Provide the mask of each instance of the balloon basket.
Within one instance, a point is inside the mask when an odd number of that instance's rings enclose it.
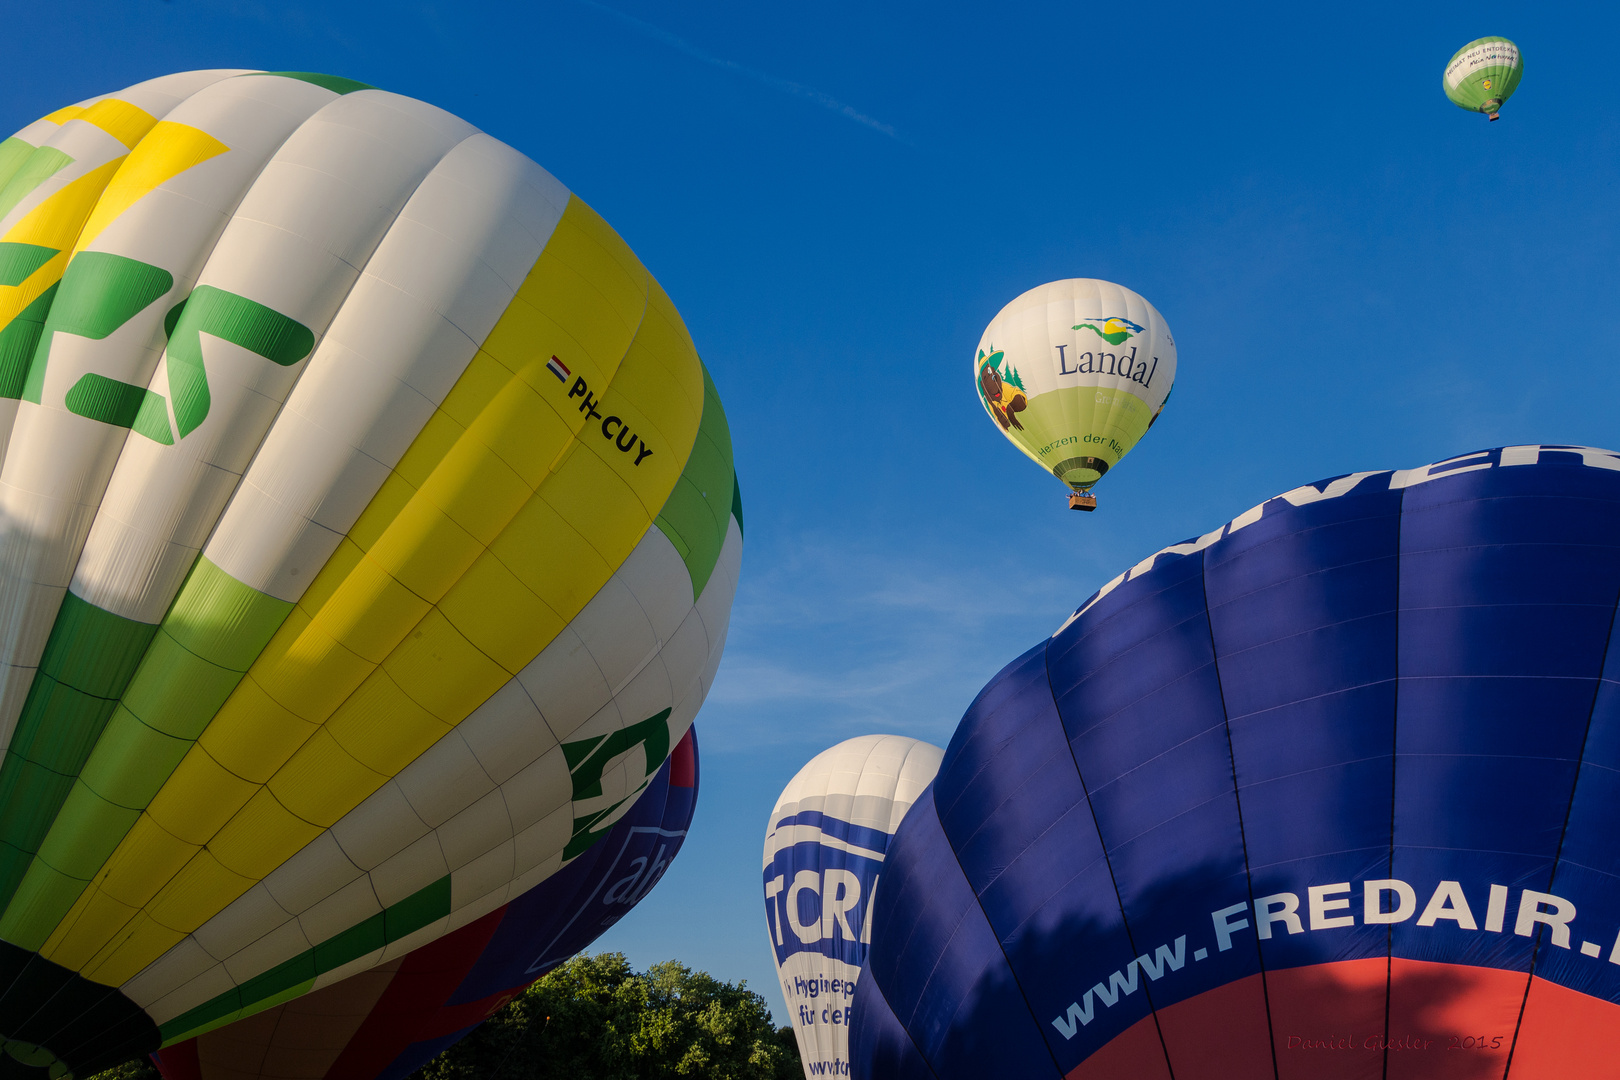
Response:
[[[1069,495],[1068,505],[1071,510],[1094,511],[1097,506],[1097,499],[1095,495],[1080,493],[1076,492]]]
[[[1499,113],[1489,113],[1488,116],[1488,121],[1493,122],[1497,121],[1499,118]]]

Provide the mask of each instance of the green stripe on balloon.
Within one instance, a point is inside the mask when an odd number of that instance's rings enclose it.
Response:
[[[266,306],[230,292],[206,285],[197,287],[180,307],[170,312],[165,321],[172,329],[167,351],[169,382],[180,438],[184,438],[207,418],[211,403],[201,345],[201,334],[205,333],[240,346],[281,366],[290,366],[304,359],[314,349],[314,333],[297,321]]]
[[[64,274],[21,394],[24,400],[40,404],[53,331],[99,340],[108,336],[172,288],[174,278],[164,269],[144,262],[103,252],[83,251],[71,260]]]
[[[340,95],[345,95],[359,90],[376,89],[373,85],[342,77],[322,73],[291,71],[253,73],[264,76],[272,76],[293,79],[322,87]]]
[[[13,135],[0,142],[0,189],[4,188],[10,180],[32,154],[36,148],[32,145]]]
[[[48,809],[54,820],[21,880],[9,874],[0,878],[0,902],[7,904],[0,918],[0,937],[28,948],[39,950],[113,852],[291,611],[294,604],[265,595],[233,579],[204,557],[199,559],[136,667],[98,684],[105,696],[117,699],[93,752],[73,770],[77,778]]]
[[[165,397],[143,387],[91,373],[84,376],[66,393],[64,402],[69,411],[86,418],[115,426],[129,428],[161,444],[173,445]]]
[[[0,242],[0,286],[14,287],[20,285],[36,271],[58,253],[58,249],[45,246],[16,242]]]
[[[612,823],[597,829],[597,825],[642,790],[670,754],[670,735],[667,723],[673,709],[667,707],[653,716],[603,737],[562,744],[561,748],[571,773],[573,800],[578,801],[604,797],[602,775],[608,762],[637,746],[642,746],[645,781],[634,792],[604,808],[574,819],[571,837],[563,852],[565,862],[585,852],[610,828]]]
[[[704,405],[698,432],[682,473],[655,522],[684,560],[692,581],[694,598],[701,594],[718,561],[734,500],[735,476],[729,427],[714,384],[704,366]]]
[[[29,370],[53,302],[60,286],[58,282],[53,284],[12,319],[0,332],[0,398],[16,399],[21,397]]]
[[[4,216],[41,184],[72,163],[74,159],[61,151],[51,147],[32,148],[0,188],[0,218]],[[13,138],[6,141],[6,145],[17,143],[25,147],[29,145]],[[15,156],[16,150],[8,151],[8,156]]]
[[[0,821],[0,896],[10,897],[15,891],[94,746],[158,627],[112,615],[68,592],[64,598],[0,770],[0,804],[11,809]]]
[[[221,1026],[249,1013],[258,1012],[308,991],[316,977],[358,959],[451,914],[451,878],[447,875],[351,928],[334,935],[313,948],[176,1017],[159,1028],[165,1046]]]

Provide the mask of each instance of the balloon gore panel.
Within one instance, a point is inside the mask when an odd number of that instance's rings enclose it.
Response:
[[[1587,447],[1500,447],[1416,469],[1352,474],[1285,492],[1206,535],[1161,550],[1107,584],[1050,638],[1002,670],[972,704],[948,747],[938,777],[892,839],[851,1028],[851,1075],[1122,1077],[1347,1078],[1598,1075],[1620,1007],[1620,845],[1610,824],[1620,807],[1620,665],[1610,646],[1620,588],[1620,455]]]
[[[698,786],[698,747],[694,729],[688,731],[633,809],[582,856],[517,900],[394,961],[200,1036],[166,1047],[153,1057],[167,1080],[320,1080],[324,1078],[399,1080],[450,1046],[550,970],[590,944],[651,892],[682,846],[695,809]]]

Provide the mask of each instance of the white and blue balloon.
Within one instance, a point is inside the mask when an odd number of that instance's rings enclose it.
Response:
[[[845,741],[817,755],[786,785],[769,820],[763,856],[764,899],[771,945],[807,1076],[848,1075],[848,1027],[854,990],[872,938],[872,900],[880,878],[888,845],[906,812],[937,774],[944,751],[915,739],[891,735],[868,735]]]

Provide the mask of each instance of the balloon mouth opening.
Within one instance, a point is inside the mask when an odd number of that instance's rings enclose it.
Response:
[[[1486,101],[1480,110],[1486,113],[1489,121],[1496,121],[1499,117],[1499,110],[1502,104],[1501,100],[1492,98]]]
[[[74,1080],[74,1074],[67,1064],[46,1047],[20,1040],[7,1038],[0,1045],[4,1052],[0,1057],[0,1074],[8,1078],[27,1078],[31,1080]]]
[[[1052,467],[1052,473],[1077,493],[1084,493],[1098,481],[1109,469],[1109,463],[1101,458],[1087,457],[1076,457],[1063,460]]]

